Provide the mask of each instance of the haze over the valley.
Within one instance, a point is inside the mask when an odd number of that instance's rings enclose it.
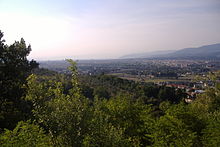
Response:
[[[0,28],[4,33],[4,38],[8,44],[12,43],[22,37],[32,46],[32,51],[30,57],[39,60],[50,60],[70,58],[79,59],[103,59],[118,58],[124,55],[146,52],[173,50],[185,48],[198,47],[210,44],[220,43],[220,0],[186,0],[182,1],[178,0],[98,0],[35,0],[31,1],[25,0],[0,0]]]

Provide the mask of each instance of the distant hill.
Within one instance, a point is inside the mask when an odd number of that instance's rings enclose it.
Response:
[[[164,58],[181,59],[220,59],[220,43],[218,44],[206,45],[201,47],[195,48],[188,48],[182,49],[175,51],[160,51],[149,53],[136,54],[132,56],[132,55],[123,56],[122,58]]]
[[[220,43],[218,44],[208,45],[196,48],[188,48],[182,49],[167,55],[165,56],[172,58],[192,58],[205,59],[203,58],[207,59],[218,58],[220,59]]]

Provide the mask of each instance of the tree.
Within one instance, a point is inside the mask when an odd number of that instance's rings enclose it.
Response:
[[[217,111],[211,115],[209,121],[208,119],[208,124],[204,130],[203,131],[202,141],[204,145],[204,146],[211,147],[219,147],[220,145],[220,111]]]
[[[104,98],[109,99],[110,98],[110,94],[109,93],[105,88],[101,87],[98,87],[94,89],[94,95],[100,98]]]
[[[113,126],[123,128],[124,130],[124,135],[132,141],[130,142],[132,142],[137,145],[141,145],[145,146],[151,144],[150,138],[149,135],[151,133],[152,129],[152,125],[154,124],[154,120],[151,114],[152,110],[150,106],[149,105],[145,105],[143,101],[139,99],[135,101],[130,97],[126,95],[120,95],[113,98],[109,99],[106,110],[104,111],[109,118],[109,121]]]
[[[190,106],[191,111],[195,113],[199,119],[203,121],[205,124],[205,125],[201,131],[200,135],[200,139],[204,146],[212,146],[216,147],[220,145],[220,128],[220,108],[220,84],[219,80],[220,76],[220,72],[215,72],[217,73],[214,73],[209,76],[209,80],[212,80],[214,84],[213,86],[208,88],[204,94],[199,95],[196,99]]]
[[[132,146],[132,144],[129,139],[124,133],[124,128],[121,128],[121,126],[114,126],[110,121],[110,115],[106,113],[108,100],[106,99],[100,99],[97,97],[96,97],[93,103],[92,112],[92,117],[90,121],[90,130],[84,139],[83,145],[88,146],[96,147],[100,147],[104,146],[106,147],[119,146],[123,147]]]
[[[154,131],[152,135],[153,137],[153,142],[154,142],[153,146],[159,146],[157,147],[164,146],[162,147],[171,146],[175,146],[179,147],[186,146],[193,146],[195,141],[196,135],[195,133],[188,129],[186,125],[180,120],[172,116],[167,115],[160,117],[160,118],[154,126]]]
[[[44,147],[48,147],[52,146],[51,142],[51,138],[47,135],[46,135],[44,130],[37,125],[29,122],[30,121],[26,122],[20,121],[22,122],[19,122],[14,130],[10,131],[11,130],[7,130],[2,134],[0,134],[0,146],[5,147],[14,146],[31,147],[29,146]]]
[[[178,99],[177,101],[177,98],[175,94],[175,89],[168,87],[162,87],[159,92],[158,94],[158,98],[162,100],[162,101],[169,100],[171,102],[175,103],[179,101]]]
[[[81,85],[80,87],[83,95],[91,100],[95,99],[94,98],[94,94],[93,96],[94,90],[94,89],[86,85]]]
[[[63,146],[79,146],[83,144],[83,141],[86,135],[89,131],[89,121],[91,118],[91,114],[89,104],[89,100],[82,95],[79,87],[78,82],[75,64],[73,61],[70,61],[71,65],[72,77],[71,81],[72,83],[72,87],[67,94],[63,94],[63,87],[62,83],[57,81],[51,80],[38,80],[37,76],[33,75],[29,76],[27,84],[27,91],[26,100],[32,101],[33,105],[33,109],[32,111],[36,121],[40,124],[44,126],[52,136],[52,140],[54,145]]]
[[[25,90],[23,86],[26,82],[26,79],[31,72],[34,68],[38,67],[38,62],[37,64],[35,60],[29,61],[27,60],[27,56],[28,56],[31,50],[31,46],[26,46],[26,44],[23,38],[22,37],[20,41],[15,41],[12,45],[8,45],[4,44],[5,40],[3,40],[3,34],[0,30],[0,111],[1,109],[0,116],[1,128],[6,128],[11,129],[15,126],[17,121],[23,119],[28,116],[26,114],[30,112],[30,107],[29,103],[21,99],[21,97],[25,95]]]

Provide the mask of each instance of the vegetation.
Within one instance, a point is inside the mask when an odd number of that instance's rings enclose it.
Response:
[[[31,71],[39,65],[33,60],[28,62],[27,57],[28,56],[31,50],[30,44],[29,47],[28,45],[27,47],[23,38],[19,41],[14,41],[16,42],[9,46],[5,44],[4,45],[3,34],[0,30],[0,111],[1,109],[0,116],[0,122],[1,126],[0,127],[1,129],[5,128],[9,128],[10,129],[14,128],[17,122],[21,120],[25,120],[30,114],[29,113],[31,109],[29,103],[21,98],[21,97],[25,95],[25,90],[23,86],[26,82],[26,78],[30,75]]]
[[[1,32],[0,72],[1,76],[0,83],[1,89],[0,98],[1,102],[0,117],[1,130],[0,135],[0,146],[108,146],[193,146],[220,146],[220,86],[219,79],[220,73],[213,74],[211,78],[215,83],[214,87],[209,87],[204,94],[199,95],[196,100],[189,104],[183,102],[185,92],[181,90],[152,84],[137,83],[112,76],[103,75],[95,76],[79,76],[76,67],[75,62],[69,59],[71,75],[60,74],[43,69],[32,70],[39,65],[33,61],[29,62],[26,58],[30,51],[30,47],[26,47],[24,40],[17,42],[10,46],[5,45],[2,39],[3,35]],[[37,74],[31,74],[33,72]]]

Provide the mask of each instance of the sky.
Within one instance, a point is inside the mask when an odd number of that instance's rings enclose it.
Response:
[[[32,51],[29,58],[39,60],[53,60],[70,58],[77,59],[111,59],[118,58],[124,55],[136,53],[141,53],[166,50],[174,50],[191,47],[197,47],[210,44],[220,43],[220,0],[0,0],[0,29],[4,34],[4,38],[7,44],[11,44],[16,40],[20,40],[21,36],[25,39],[26,43],[31,45]]]

